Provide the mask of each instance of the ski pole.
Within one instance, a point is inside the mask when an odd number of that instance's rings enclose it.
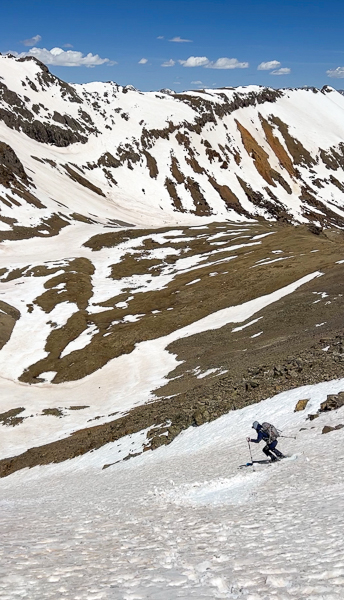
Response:
[[[250,445],[250,441],[248,440],[247,440],[249,449],[250,456],[252,465],[253,467],[253,461],[251,449]]]
[[[291,439],[296,439],[296,436],[290,436],[280,435],[279,437]]]

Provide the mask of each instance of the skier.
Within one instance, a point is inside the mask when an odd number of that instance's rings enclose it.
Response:
[[[267,423],[259,424],[256,420],[252,426],[257,432],[257,439],[251,439],[250,437],[246,437],[248,442],[258,443],[262,440],[267,443],[263,449],[264,454],[271,459],[272,462],[286,457],[276,448],[278,442],[277,441],[278,433],[275,427]]]

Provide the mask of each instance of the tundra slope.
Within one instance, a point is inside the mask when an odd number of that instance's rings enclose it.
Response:
[[[60,462],[91,451],[131,433],[147,430],[147,449],[172,441],[184,428],[212,420],[229,411],[260,400],[277,391],[330,378],[341,377],[343,373],[342,352],[343,337],[341,316],[344,302],[342,283],[344,245],[341,232],[327,231],[315,236],[307,228],[265,223],[240,225],[228,223],[150,231],[133,229],[98,234],[82,243],[86,225],[71,226],[73,240],[67,237],[68,227],[56,238],[15,241],[21,250],[16,258],[10,253],[0,281],[1,321],[9,327],[3,333],[0,370],[2,394],[0,475],[8,475],[19,469],[52,462]],[[46,263],[37,259],[44,247]],[[60,237],[64,242],[62,254]]]

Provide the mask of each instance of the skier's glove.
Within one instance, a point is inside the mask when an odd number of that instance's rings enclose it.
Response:
[[[249,443],[251,441],[250,437],[248,437],[246,438]]]

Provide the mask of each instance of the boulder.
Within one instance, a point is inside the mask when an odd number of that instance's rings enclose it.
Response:
[[[306,407],[309,401],[309,399],[300,399],[297,403],[295,407],[294,412],[303,411]]]
[[[339,408],[344,405],[344,392],[340,392],[339,394],[335,395],[328,395],[326,401],[322,402],[320,406],[320,411],[323,412],[334,410],[338,409]]]
[[[278,366],[274,366],[274,377],[282,376],[284,374],[284,370],[282,366],[280,365],[276,365]]]
[[[332,431],[338,430],[342,428],[344,428],[344,425],[342,424],[338,424],[338,425],[334,427],[328,426],[324,426],[322,432],[322,434],[324,434],[328,433]]]
[[[197,426],[199,426],[203,424],[204,423],[203,416],[200,410],[199,410],[195,412],[194,416],[194,420]]]
[[[202,410],[198,410],[193,414],[194,422],[197,426],[199,426],[209,421],[210,419],[210,412],[209,414],[208,410],[200,411]]]

